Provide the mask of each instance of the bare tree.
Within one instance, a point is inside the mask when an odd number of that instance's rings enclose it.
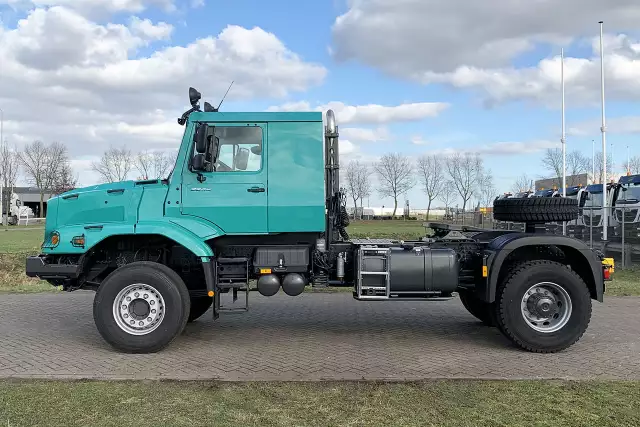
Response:
[[[487,169],[482,172],[479,182],[480,188],[480,202],[483,207],[488,207],[492,206],[494,200],[497,195],[496,192],[496,188],[493,181],[493,175],[491,170]]]
[[[594,178],[595,183],[603,183],[603,153],[601,152],[596,152],[595,158],[596,176],[592,178]],[[606,165],[607,169],[608,176],[612,170],[613,160],[609,152],[607,155],[607,161]]]
[[[428,200],[427,213],[426,218],[428,221],[430,209],[432,202],[438,198],[444,189],[445,180],[443,164],[445,163],[446,159],[441,156],[435,154],[433,155],[427,155],[423,156],[418,159],[418,170],[423,188],[424,192],[427,196]]]
[[[353,201],[354,205],[354,218],[357,218],[357,203],[361,196],[359,190],[358,182],[360,173],[361,164],[356,160],[349,162],[346,166],[346,191]]]
[[[358,188],[360,196],[360,202],[361,212],[363,212],[363,202],[364,198],[369,197],[371,193],[371,178],[370,173],[369,166],[365,164],[362,169],[360,176],[358,180]]]
[[[141,179],[159,179],[165,177],[171,165],[172,161],[171,157],[168,153],[160,151],[154,151],[152,152],[145,151],[138,153],[135,159],[135,167],[138,171],[140,173]]]
[[[40,197],[40,206],[39,215],[44,214],[44,194],[53,190],[55,184],[63,169],[69,165],[69,161],[66,148],[63,144],[56,142],[47,145],[40,141],[35,141],[26,145],[23,152],[18,155],[26,175],[27,181],[39,189]]]
[[[69,163],[65,163],[60,169],[60,171],[53,183],[51,190],[51,194],[57,195],[74,189],[77,185],[78,177],[74,177],[72,169]]]
[[[379,162],[373,166],[379,178],[379,191],[382,196],[390,197],[394,197],[394,208],[392,218],[395,217],[398,203],[398,196],[410,190],[415,184],[413,177],[413,165],[408,157],[395,153],[389,153],[382,156]]]
[[[640,158],[639,156],[635,156],[629,159],[629,172],[632,174],[640,174]]]
[[[11,190],[15,185],[17,180],[19,169],[19,158],[17,150],[12,150],[6,141],[0,141],[0,188],[2,188],[2,194],[0,198],[2,201],[2,206],[0,206],[0,223],[2,223],[2,212],[6,211],[8,214],[11,201]]]
[[[512,190],[513,194],[525,191],[531,190],[532,182],[531,178],[528,175],[524,174],[519,177],[516,180],[513,185]]]
[[[478,185],[483,169],[482,160],[478,154],[464,153],[465,154],[457,153],[448,158],[446,162],[447,171],[455,187],[463,201],[463,213],[466,209],[466,205],[477,190]]]
[[[131,151],[124,147],[120,148],[111,147],[106,151],[105,151],[98,162],[93,162],[91,168],[100,175],[103,182],[116,182],[126,180],[132,168],[133,161]]]
[[[443,190],[440,194],[438,200],[442,201],[445,205],[445,214],[446,214],[453,202],[456,200],[457,196],[456,192],[454,190],[455,187],[452,181],[446,181],[443,185]]]
[[[579,185],[576,175],[588,173],[591,163],[589,158],[584,156],[578,149],[570,152],[566,153],[566,184],[570,186]],[[546,170],[551,174],[554,179],[554,185],[561,188],[562,182],[562,151],[559,147],[554,149],[548,148],[543,156],[542,163]]]

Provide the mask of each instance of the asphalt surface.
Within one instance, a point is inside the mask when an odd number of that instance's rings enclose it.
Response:
[[[0,378],[213,379],[233,381],[258,380],[324,380],[361,379],[412,380],[432,378],[501,378],[640,379],[640,298],[606,298],[603,304],[594,302],[594,313],[589,329],[578,343],[561,353],[542,355],[525,352],[515,347],[494,328],[484,326],[466,312],[457,298],[446,302],[357,302],[347,293],[311,293],[292,298],[281,293],[269,299],[252,292],[249,312],[241,314],[224,313],[214,323],[210,312],[192,324],[165,351],[148,355],[131,355],[118,353],[102,340],[94,325],[92,315],[93,292],[79,291],[73,293],[18,295],[0,295]]]

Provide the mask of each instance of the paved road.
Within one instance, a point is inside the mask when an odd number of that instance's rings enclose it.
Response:
[[[151,355],[128,355],[115,352],[101,339],[94,326],[91,312],[92,292],[80,291],[68,294],[0,295],[0,377],[152,379],[292,380],[470,378],[640,378],[640,298],[608,298],[604,304],[595,304],[591,326],[580,342],[561,354],[537,355],[515,349],[496,329],[483,326],[465,311],[457,299],[446,302],[356,302],[347,294],[304,294],[298,297],[278,296],[267,298],[251,293],[251,312],[242,314],[224,314],[214,323],[208,315],[187,327],[182,336],[163,352]]]

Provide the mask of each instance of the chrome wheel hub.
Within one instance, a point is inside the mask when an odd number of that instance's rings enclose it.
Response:
[[[525,293],[521,302],[521,313],[528,326],[539,332],[545,333],[549,333],[557,331],[564,327],[569,321],[572,311],[572,304],[570,296],[562,286],[552,282],[541,282],[530,287]]]
[[[114,300],[113,307],[113,313],[114,319],[119,327],[124,331],[132,335],[145,335],[155,330],[161,323],[164,317],[165,304],[162,296],[154,287],[144,284],[133,284],[126,287],[120,291]]]

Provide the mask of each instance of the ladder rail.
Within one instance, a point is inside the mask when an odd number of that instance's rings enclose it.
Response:
[[[390,299],[391,295],[390,282],[390,261],[391,249],[387,247],[367,246],[362,246],[358,250],[357,265],[356,295],[358,299],[367,300],[383,300]],[[363,270],[365,259],[382,259],[383,265],[383,271],[369,271]],[[363,282],[363,278],[367,276],[372,277],[380,276],[384,277],[384,285],[368,285]],[[378,292],[385,292],[382,295]],[[374,292],[370,294],[364,292]],[[371,254],[369,257],[367,254]]]

